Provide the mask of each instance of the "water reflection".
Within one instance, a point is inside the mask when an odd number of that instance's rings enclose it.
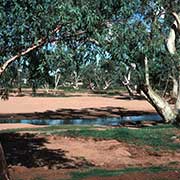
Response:
[[[21,123],[39,125],[118,125],[122,123],[132,121],[130,122],[145,121],[154,121],[158,122],[163,120],[162,119],[159,115],[140,115],[138,116],[128,116],[112,118],[106,118],[88,119],[75,119],[65,120],[61,119],[53,120],[54,119],[46,120],[39,119],[29,120],[1,120],[0,123]]]

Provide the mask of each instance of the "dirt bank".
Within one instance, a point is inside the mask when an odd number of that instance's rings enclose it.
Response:
[[[13,165],[11,168],[11,174],[18,179],[30,180],[36,177],[40,177],[46,180],[55,180],[66,179],[71,171],[75,171],[89,167],[107,169],[122,169],[130,167],[138,167],[140,168],[145,167],[158,166],[162,167],[170,165],[180,168],[180,153],[171,151],[155,151],[151,148],[147,147],[142,147],[113,140],[95,140],[91,138],[86,139],[80,138],[73,138],[54,136],[48,136],[28,134],[17,134],[14,136],[11,134],[6,134],[5,136],[11,148],[10,149],[16,149],[16,151],[10,151],[8,144],[4,144],[5,150],[9,156],[6,156],[9,164]],[[89,180],[108,180],[123,179],[133,180],[138,179],[143,180],[164,178],[169,180],[172,179],[178,180],[180,176],[179,172],[174,171],[172,172],[166,172],[157,174],[155,173],[142,172],[132,173],[116,177],[96,177],[86,178]],[[32,152],[30,153],[27,158],[27,152]]]

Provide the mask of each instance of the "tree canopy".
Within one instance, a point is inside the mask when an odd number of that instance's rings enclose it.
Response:
[[[138,85],[146,98],[155,108],[165,121],[178,124],[180,123],[180,43],[179,39],[180,27],[180,0],[136,0],[132,1],[128,0],[0,0],[0,83],[7,84],[8,79],[13,76],[18,78],[20,70],[24,73],[28,72],[28,78],[35,90],[37,83],[51,83],[52,74],[55,78],[55,86],[56,88],[61,78],[71,79],[77,88],[78,81],[92,82],[97,86],[101,88],[105,88],[114,83],[120,81],[130,90],[130,84],[134,83]],[[173,92],[176,103],[173,107],[154,90],[157,88],[165,95],[169,85],[173,85]],[[0,172],[5,180],[8,179],[6,164],[4,160],[2,148],[0,145],[1,161],[1,167]],[[64,77],[63,73],[67,74]]]
[[[165,87],[168,77],[172,77],[172,79],[177,81],[179,74],[179,39],[180,19],[179,15],[180,11],[180,4],[178,0],[170,1],[160,0],[156,1],[152,0],[137,0],[133,1],[127,0],[101,0],[97,1],[93,0],[65,0],[27,0],[23,1],[19,0],[2,0],[0,7],[0,23],[1,27],[0,34],[0,52],[1,64],[0,75],[7,69],[7,67],[22,56],[21,61],[25,61],[29,58],[29,64],[32,65],[31,71],[39,71],[40,74],[52,72],[55,74],[56,70],[60,69],[63,74],[63,65],[68,72],[74,73],[74,80],[78,83],[78,79],[82,79],[84,73],[92,74],[94,81],[98,84],[97,77],[101,79],[101,85],[104,79],[105,84],[112,82],[110,79],[118,78],[118,74],[126,79],[125,85],[129,81],[130,71],[133,68],[136,75],[135,81],[140,85],[145,84],[149,86],[149,80],[153,87]],[[101,57],[97,58],[97,50],[99,54],[105,53],[105,58]],[[156,109],[162,114],[160,108],[156,105]],[[157,103],[150,98],[149,98],[153,105]],[[145,67],[145,60],[148,60],[148,66]],[[94,59],[102,64],[97,63],[93,64]],[[128,78],[124,75],[128,73]],[[44,81],[49,81],[47,77]],[[129,72],[122,72],[125,70]],[[31,76],[31,79],[35,78]]]

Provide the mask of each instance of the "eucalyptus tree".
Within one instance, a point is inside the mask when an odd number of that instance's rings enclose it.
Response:
[[[174,79],[179,79],[179,46],[178,37],[180,29],[180,5],[178,0],[171,1],[169,0],[137,0],[133,1],[127,0],[118,1],[114,0],[65,0],[1,0],[0,7],[0,56],[1,60],[0,75],[2,78],[2,73],[15,61],[22,56],[29,57],[30,53],[37,53],[40,47],[43,47],[49,43],[60,41],[69,41],[72,45],[72,41],[77,38],[82,41],[90,41],[95,44],[97,44],[110,54],[112,59],[122,61],[127,64],[131,63],[135,63],[138,70],[140,86],[147,98],[164,118],[166,122],[179,122],[180,100],[180,80],[178,80],[178,87],[176,108],[174,109],[151,88],[152,76],[153,73],[152,68],[157,62],[160,68],[164,67],[164,63],[159,62],[168,62],[171,71],[169,71]],[[37,57],[32,60],[36,61]]]
[[[166,122],[176,123],[179,124],[180,120],[179,116],[180,102],[180,97],[179,95],[180,91],[180,87],[179,80],[177,80],[178,84],[177,100],[174,109],[169,105],[166,100],[159,96],[152,88],[149,80],[151,75],[150,73],[149,66],[153,61],[157,62],[160,58],[161,62],[169,61],[168,63],[171,68],[169,75],[173,75],[175,79],[179,77],[179,53],[176,49],[176,45],[178,48],[178,42],[179,22],[180,24],[179,17],[180,5],[179,1],[158,1],[153,2],[153,1],[146,2],[146,4],[149,8],[149,14],[147,14],[148,8],[144,14],[146,22],[148,19],[150,22],[150,29],[148,29],[148,35],[145,37],[150,40],[144,41],[146,44],[143,51],[144,58],[143,56],[145,67],[145,84],[141,85],[142,90],[148,99],[156,109]],[[162,68],[164,66],[159,66]]]
[[[76,89],[80,88],[78,87],[80,83],[82,84],[83,79],[86,78],[85,70],[88,65],[89,64],[93,62],[94,62],[96,54],[98,53],[91,40],[82,41],[78,39],[74,39],[70,40],[70,39],[59,42],[54,45],[54,47],[46,52],[46,60],[50,68],[50,73],[53,78],[54,76],[54,86],[56,90],[59,84],[62,87],[67,87],[65,86],[72,87]]]
[[[36,51],[41,47],[42,47],[49,42],[59,41],[66,38],[71,38],[79,36],[84,40],[90,38],[94,38],[98,34],[100,29],[105,26],[107,21],[112,18],[112,17],[119,9],[121,5],[121,1],[107,0],[101,0],[97,1],[93,0],[86,0],[82,1],[72,0],[23,0],[25,1],[17,0],[1,0],[0,7],[0,27],[1,25],[0,34],[0,56],[1,60],[0,77],[12,63],[22,56],[29,56],[29,52]],[[4,169],[1,169],[1,173],[4,173]]]
[[[178,27],[178,21],[177,17],[180,9],[178,9],[180,4],[178,1],[169,2],[167,1],[150,1],[146,3],[148,11],[145,12],[145,20],[150,20],[150,27],[148,30],[148,35],[146,36],[149,41],[145,41],[146,45],[144,49],[144,55],[143,60],[144,58],[145,72],[145,84],[141,85],[141,87],[146,96],[166,122],[171,122],[178,123],[180,122],[179,115],[179,107],[178,96],[177,98],[176,105],[173,109],[169,104],[152,89],[150,82],[150,74],[149,65],[152,61],[157,62],[160,58],[161,62],[165,62],[169,61],[168,63],[172,70],[167,74],[172,75],[173,73],[174,78],[178,77],[179,72],[178,68],[178,53],[173,57],[174,52],[175,54],[175,42],[177,37]],[[175,68],[178,71],[174,72]],[[170,17],[174,18],[174,21],[172,18],[172,21]],[[162,68],[164,66],[159,66]],[[176,57],[176,61],[174,61],[175,59]],[[149,14],[146,13],[149,12]],[[178,90],[179,92],[179,87]]]
[[[42,86],[48,89],[51,84],[51,79],[50,72],[49,74],[50,68],[48,62],[46,60],[44,52],[45,51],[39,50],[38,51],[32,52],[29,53],[28,56],[27,66],[28,70],[28,74],[27,79],[31,87],[32,87],[33,93],[34,94],[36,93],[36,89],[41,86]]]
[[[98,55],[98,57],[95,61],[91,61],[91,62],[87,64],[83,71],[83,81],[87,88],[88,87],[92,90],[106,90],[111,87],[115,84],[118,77],[116,77],[117,73],[116,70],[116,66],[115,62],[111,61],[111,59],[103,58],[102,60]]]
[[[42,46],[50,41],[54,41],[59,40],[65,38],[72,38],[72,36],[81,36],[86,39],[90,35],[97,32],[99,28],[105,25],[105,21],[112,17],[113,13],[111,12],[116,12],[120,6],[120,2],[109,1],[103,0],[97,2],[93,0],[89,1],[82,1],[70,0],[66,1],[60,0],[57,1],[53,0],[36,1],[30,0],[21,1],[17,0],[2,0],[0,7],[1,12],[0,17],[1,30],[0,32],[1,42],[1,46],[0,48],[2,64],[1,68],[0,73],[3,73],[6,68],[20,56],[25,55],[34,50]]]
[[[46,62],[48,63],[49,69],[49,73],[52,78],[53,76],[53,83],[54,89],[57,89],[61,82],[64,81],[64,75],[65,71],[67,76],[69,75],[69,69],[71,65],[70,62],[69,64],[70,58],[69,53],[67,53],[67,50],[64,44],[59,43],[55,45],[54,44],[50,45],[49,49],[45,49],[44,51]]]
[[[107,43],[106,37],[103,43],[109,53],[113,55],[113,57],[118,59],[126,64],[135,63],[137,68],[139,86],[143,92],[145,96],[163,118],[165,122],[178,123],[180,122],[179,114],[180,110],[180,95],[179,60],[179,42],[180,8],[180,1],[165,1],[161,0],[157,1],[147,0],[145,1],[137,1],[134,3],[124,6],[125,10],[129,9],[131,11],[120,11],[119,16],[121,20],[111,22],[111,37],[110,35]],[[178,85],[177,92],[176,104],[174,108],[171,107],[166,100],[161,97],[155,90],[157,86],[156,81],[161,78],[167,78],[168,76],[173,78]],[[103,29],[108,32],[109,32],[109,29]],[[156,84],[151,85],[152,82]]]

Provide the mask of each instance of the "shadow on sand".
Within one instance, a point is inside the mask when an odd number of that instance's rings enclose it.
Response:
[[[5,152],[5,156],[8,164],[11,165],[20,166],[24,166],[29,168],[36,167],[45,167],[48,169],[70,168],[74,168],[91,166],[93,165],[89,163],[84,159],[79,159],[75,157],[72,158],[74,159],[70,159],[66,156],[66,152],[60,149],[56,150],[47,149],[44,145],[44,143],[48,143],[46,139],[43,137],[39,137],[33,134],[26,134],[8,133],[4,133],[0,135],[0,142],[1,142]]]
[[[73,109],[59,109],[55,111],[51,111],[49,110],[44,112],[24,113],[5,114],[1,114],[0,117],[1,122],[5,122],[5,120],[9,120],[34,119],[65,119],[63,120],[70,119],[93,119],[111,117],[118,117],[123,116],[140,115],[149,114],[153,114],[155,113],[144,111],[131,111],[123,108],[117,107],[103,107],[99,108],[93,108]]]

